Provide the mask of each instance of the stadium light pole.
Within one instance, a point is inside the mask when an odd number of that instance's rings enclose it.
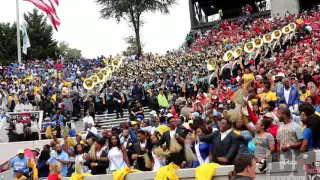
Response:
[[[19,5],[19,0],[16,0],[16,12],[17,20],[16,24],[17,28],[17,50],[18,62],[19,64],[23,63],[21,61],[21,45],[20,38],[21,40],[20,33],[20,20]]]

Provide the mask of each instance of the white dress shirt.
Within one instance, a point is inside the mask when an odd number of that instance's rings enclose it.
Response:
[[[287,90],[288,89],[284,88],[284,97],[287,104],[288,104],[290,94],[291,88],[291,87]]]
[[[19,122],[21,123],[16,123],[15,126],[16,129],[15,130],[18,135],[21,134],[25,133],[24,132],[24,127],[23,123]]]
[[[93,126],[94,125],[94,121],[92,116],[86,116],[83,118],[83,122],[86,123],[90,124],[90,122]]]
[[[176,133],[176,129],[174,130],[170,130],[170,137],[173,138],[174,138],[174,136]]]
[[[226,136],[231,132],[234,130],[232,128],[224,132],[220,132],[221,137],[221,141],[223,141]]]

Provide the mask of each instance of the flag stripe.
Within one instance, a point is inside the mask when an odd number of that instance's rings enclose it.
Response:
[[[55,29],[57,30],[59,25],[60,25],[60,21],[53,9],[51,7],[41,0],[25,0],[28,1],[32,3],[41,10],[45,12],[48,16],[52,23]]]

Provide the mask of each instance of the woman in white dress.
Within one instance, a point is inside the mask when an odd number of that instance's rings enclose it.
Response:
[[[153,171],[157,171],[163,166],[165,166],[166,158],[164,156],[160,157],[155,154],[155,150],[158,148],[162,148],[158,146],[157,145],[159,140],[158,136],[154,135],[151,135],[150,139],[152,144],[153,144],[152,152],[153,164],[152,169]]]
[[[109,139],[109,146],[108,157],[110,165],[109,168],[111,172],[111,173],[115,171],[120,170],[126,167],[130,167],[129,159],[128,158],[126,148],[123,146],[121,146],[119,137],[116,135],[112,135]]]
[[[84,146],[81,144],[77,144],[76,146],[75,155],[76,153],[75,161],[81,162],[82,165],[86,160],[83,157],[85,153],[84,152]],[[82,172],[85,173],[89,171],[89,168],[86,166],[81,166],[82,168]]]

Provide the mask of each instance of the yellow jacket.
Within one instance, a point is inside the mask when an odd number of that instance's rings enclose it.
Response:
[[[120,170],[114,171],[112,174],[114,180],[124,180],[126,175],[130,173],[139,172],[141,171],[135,169],[131,169],[127,167],[125,168],[124,168]]]
[[[169,165],[161,167],[158,171],[157,170],[156,176],[154,180],[179,180],[179,178],[177,174],[176,175],[176,170],[180,168],[180,167],[174,164],[175,163],[170,163]]]
[[[196,168],[195,172],[196,180],[212,180],[212,179],[215,175],[216,167],[217,169],[220,165],[216,163],[210,163],[206,164],[203,164]]]
[[[73,173],[72,174],[72,175],[70,179],[71,180],[83,180],[83,177],[87,176],[91,176],[91,174],[89,173],[83,173],[79,174],[75,172]]]

